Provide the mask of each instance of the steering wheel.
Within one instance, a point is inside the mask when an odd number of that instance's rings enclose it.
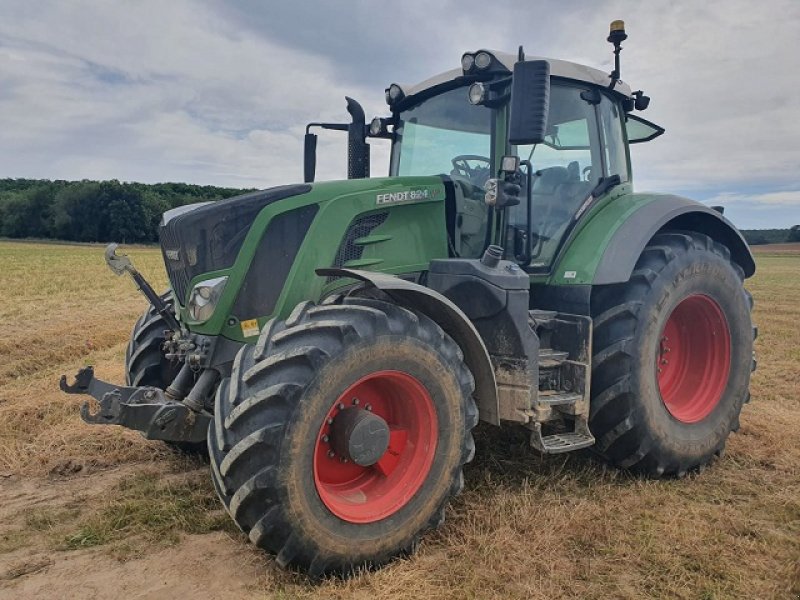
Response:
[[[491,163],[489,158],[478,155],[468,155],[459,155],[451,159],[453,167],[454,173],[475,185],[482,188],[490,176]],[[471,162],[485,163],[485,166],[477,165],[470,165]]]

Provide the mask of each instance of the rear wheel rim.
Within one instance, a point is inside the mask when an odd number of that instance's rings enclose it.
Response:
[[[364,376],[345,390],[331,406],[319,431],[314,449],[314,480],[318,495],[327,508],[338,517],[351,523],[369,523],[383,519],[395,513],[408,504],[425,482],[432,466],[438,440],[438,422],[433,401],[428,391],[419,380],[405,372],[384,369]],[[390,428],[388,449],[374,465],[362,467],[335,453],[331,444],[332,426],[339,412],[350,407],[359,407],[381,417]]]
[[[694,294],[682,300],[672,311],[660,336],[656,359],[657,378],[662,401],[671,415],[677,420],[684,423],[696,423],[706,418],[719,404],[729,378],[731,355],[731,341],[729,327],[722,308],[715,300],[704,294]]]

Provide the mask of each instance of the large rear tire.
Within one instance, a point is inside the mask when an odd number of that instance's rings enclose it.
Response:
[[[472,395],[475,382],[456,343],[431,319],[382,300],[349,297],[340,304],[300,304],[286,321],[271,320],[263,329],[257,344],[243,347],[236,357],[231,378],[222,382],[216,397],[215,419],[208,438],[214,485],[229,514],[255,545],[276,554],[278,564],[302,567],[314,576],[384,563],[399,554],[411,552],[422,532],[443,523],[446,503],[463,488],[462,466],[475,454],[471,432],[479,417]],[[351,435],[360,423],[369,423],[367,437]]]
[[[652,476],[673,475],[681,476],[691,470],[701,468],[722,452],[730,432],[738,430],[741,407],[748,400],[754,331],[750,317],[752,299],[743,287],[743,270],[731,260],[729,250],[701,233],[671,232],[656,235],[643,252],[628,283],[597,287],[591,296],[594,324],[590,427],[597,440],[594,450],[615,465]]]

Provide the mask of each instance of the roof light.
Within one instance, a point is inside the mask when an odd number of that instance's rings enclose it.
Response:
[[[397,84],[393,83],[386,90],[386,98],[387,104],[391,105],[397,102],[402,99],[405,95],[401,87]]]
[[[492,61],[492,56],[488,52],[482,51],[476,54],[474,60],[475,66],[479,69],[483,70],[489,67]]]
[[[486,98],[486,87],[481,82],[476,82],[471,85],[468,91],[468,99],[470,103],[474,105],[481,105]]]
[[[475,57],[471,54],[464,54],[461,59],[461,65],[464,72],[470,71],[473,67],[475,63]]]

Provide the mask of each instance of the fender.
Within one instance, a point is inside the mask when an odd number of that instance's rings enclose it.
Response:
[[[481,420],[499,425],[499,408],[495,375],[486,347],[477,330],[465,314],[445,296],[431,289],[389,274],[342,268],[320,268],[315,271],[317,275],[345,277],[361,281],[386,293],[401,306],[417,310],[434,320],[460,347],[464,355],[464,359],[475,379],[475,394]]]
[[[748,245],[736,227],[717,211],[699,202],[678,196],[657,194],[626,194],[601,207],[567,244],[568,248],[554,271],[551,283],[603,285],[628,281],[641,252],[654,235],[663,230],[686,230],[705,234],[729,248],[732,258],[742,269],[746,278],[755,273],[755,263]]]

